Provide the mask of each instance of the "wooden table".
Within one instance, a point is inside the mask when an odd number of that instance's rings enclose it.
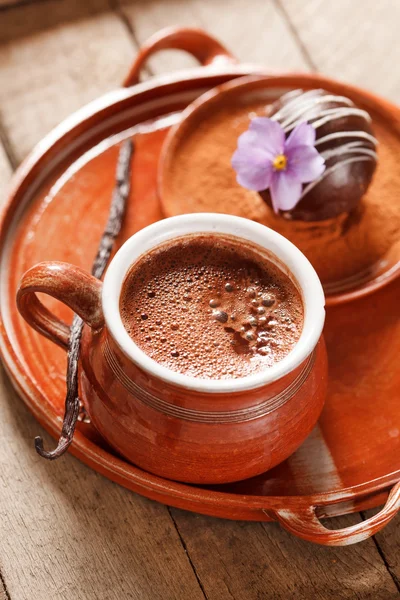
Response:
[[[54,463],[45,462],[33,451],[33,436],[41,434],[51,442],[15,394],[3,370],[0,370],[0,600],[115,599],[165,600],[344,599],[388,600],[400,597],[400,518],[396,520],[375,538],[349,548],[322,548],[295,539],[274,524],[228,522],[171,509],[133,494],[98,475],[69,455]],[[243,61],[263,63],[274,70],[317,70],[371,89],[400,103],[399,48],[400,3],[395,0],[351,2],[344,0],[145,0],[122,2],[115,0],[53,0],[17,5],[0,0],[0,188],[3,197],[12,172],[40,138],[76,108],[120,84],[141,43],[158,28],[176,24],[203,27],[216,36]],[[151,60],[148,75],[193,64],[189,57],[167,53]],[[369,516],[357,514],[332,520],[332,527],[345,527]]]

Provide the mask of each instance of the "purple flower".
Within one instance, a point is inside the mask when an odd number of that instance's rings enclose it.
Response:
[[[287,139],[281,125],[274,120],[264,117],[255,117],[251,122],[248,130],[238,137],[238,147],[232,158],[232,166],[237,174],[237,182],[242,186],[250,190],[259,191],[269,189],[273,208],[276,213],[280,210],[285,211],[293,209],[299,201],[302,191],[302,184],[314,181],[325,171],[325,162],[314,146],[316,134],[312,126],[304,122],[295,127]]]

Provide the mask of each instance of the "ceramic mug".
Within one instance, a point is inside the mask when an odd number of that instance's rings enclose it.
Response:
[[[146,227],[127,240],[110,263],[103,283],[79,268],[66,263],[43,262],[27,271],[21,281],[17,297],[19,311],[31,326],[64,348],[68,348],[69,326],[48,311],[36,296],[36,292],[43,292],[63,301],[86,322],[81,341],[80,390],[83,402],[94,425],[116,451],[145,470],[167,478],[193,483],[222,483],[244,479],[264,472],[287,458],[307,437],[320,415],[326,394],[327,376],[327,358],[322,333],[325,315],[323,290],[315,271],[303,254],[289,241],[277,233],[253,221],[228,215],[203,213],[169,218]],[[224,233],[257,244],[271,261],[286,273],[300,290],[304,306],[304,325],[298,342],[292,351],[278,363],[260,372],[239,379],[205,380],[172,371],[153,360],[138,347],[124,328],[119,309],[120,292],[126,273],[138,258],[161,243],[186,235],[200,233]]]

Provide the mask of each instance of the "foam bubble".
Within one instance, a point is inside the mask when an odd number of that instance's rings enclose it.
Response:
[[[253,252],[250,246],[235,244],[219,235],[210,237],[199,235],[187,242],[169,243],[150,253],[138,261],[129,274],[121,296],[121,316],[129,334],[147,354],[168,368],[195,376],[215,379],[241,377],[269,367],[290,351],[300,335],[303,316],[301,299],[290,281],[272,265]],[[276,305],[273,318],[266,315],[266,308]]]
[[[219,310],[214,310],[212,314],[215,320],[216,320],[221,323],[226,323],[228,320],[228,315],[225,311]]]

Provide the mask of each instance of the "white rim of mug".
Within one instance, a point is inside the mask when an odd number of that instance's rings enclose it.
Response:
[[[102,305],[106,325],[111,335],[124,354],[140,368],[153,376],[178,387],[204,393],[228,393],[241,392],[262,387],[279,379],[290,373],[308,357],[315,347],[321,335],[325,318],[325,300],[322,285],[312,265],[300,250],[283,236],[259,223],[240,217],[215,213],[196,213],[171,217],[157,222],[139,231],[126,241],[116,254],[109,266],[104,281],[102,295]],[[269,252],[269,258],[273,261],[276,256],[278,268],[283,263],[299,286],[304,306],[304,320],[302,332],[297,343],[288,355],[274,365],[256,373],[245,377],[228,379],[209,379],[197,378],[174,371],[160,364],[146,354],[130,337],[123,324],[119,309],[120,295],[123,282],[130,267],[144,254],[167,241],[187,235],[201,233],[212,233],[229,235],[249,241]]]

